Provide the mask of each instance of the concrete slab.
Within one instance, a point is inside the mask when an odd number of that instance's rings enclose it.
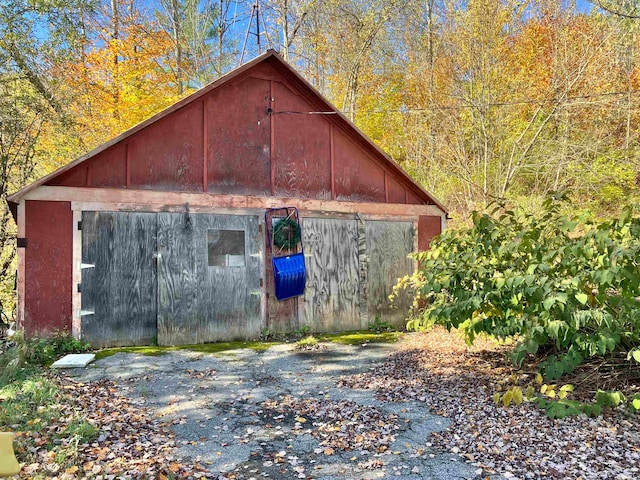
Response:
[[[61,369],[64,368],[83,368],[95,360],[95,354],[68,354],[51,365],[51,368]]]

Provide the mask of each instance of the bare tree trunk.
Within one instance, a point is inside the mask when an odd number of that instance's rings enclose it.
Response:
[[[182,39],[181,28],[180,7],[179,0],[171,0],[171,20],[173,29],[174,51],[176,59],[176,68],[175,72],[177,91],[178,95],[182,95],[184,89],[183,80],[183,62]]]
[[[119,79],[118,71],[119,69],[119,58],[117,50],[115,51],[113,59],[113,74],[114,82],[112,86],[113,110],[113,117],[117,119],[120,117],[119,112],[119,104],[120,94],[118,85]],[[119,41],[119,16],[117,0],[111,0],[112,28],[111,37],[114,42]]]

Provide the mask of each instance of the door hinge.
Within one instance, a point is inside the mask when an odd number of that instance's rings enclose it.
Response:
[[[82,220],[81,220],[77,222],[77,230],[80,230],[81,232],[82,228]]]
[[[263,286],[263,280],[261,277],[260,280],[259,284],[262,289]]]
[[[82,285],[83,284],[79,283],[77,285],[77,293],[82,293]]]
[[[261,233],[262,233],[262,224],[259,224],[258,227],[258,232]]]

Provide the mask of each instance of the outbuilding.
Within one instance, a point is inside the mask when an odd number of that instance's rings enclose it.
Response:
[[[97,347],[156,343],[166,345],[255,338],[266,331],[277,333],[299,330],[317,332],[365,329],[375,318],[401,325],[411,302],[407,297],[391,306],[388,297],[398,278],[412,272],[416,263],[406,257],[410,252],[425,249],[445,225],[446,209],[399,167],[275,52],[270,50],[103,145],[8,197],[18,228],[18,322],[28,336],[65,330]],[[297,207],[307,283],[302,295],[280,301],[275,297],[270,234],[273,228],[272,208]]]

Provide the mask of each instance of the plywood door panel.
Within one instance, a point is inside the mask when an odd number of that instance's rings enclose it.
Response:
[[[360,329],[361,325],[358,307],[359,276],[358,268],[357,225],[356,219],[339,219],[305,218],[302,226],[307,274],[307,281],[304,299],[304,324],[310,326],[315,331],[344,331]]]
[[[262,237],[258,235],[258,216],[212,215],[197,215],[196,229],[199,233],[196,242],[198,269],[198,300],[200,312],[202,313],[201,334],[205,341],[217,341],[237,339],[256,339],[264,327],[260,305],[261,295],[260,278],[262,255]],[[228,230],[245,231],[245,251],[244,266],[209,266],[207,254],[207,230]]]
[[[260,284],[262,245],[258,232],[258,216],[191,214],[188,221],[186,214],[174,213],[159,213],[158,250],[161,255],[159,270],[158,342],[165,345],[197,343],[227,340],[257,338],[264,326],[260,303],[262,294]],[[208,258],[208,230],[235,230],[244,232],[245,250],[244,265],[232,266],[210,266]]]
[[[157,334],[156,326],[157,318],[156,294],[157,290],[156,273],[153,256],[156,248],[156,215],[152,213],[110,212],[82,212],[82,264],[94,266],[82,269],[82,311],[95,313],[82,315],[81,328],[82,337],[96,347],[127,345],[146,345],[154,342]]]
[[[367,279],[368,283],[368,317],[371,322],[378,316],[383,320],[398,325],[402,325],[407,315],[408,309],[411,304],[411,297],[404,291],[393,304],[388,299],[399,278],[413,273],[414,263],[407,255],[413,251],[414,241],[414,228],[412,222],[370,221],[366,221],[366,237],[368,261]]]
[[[194,241],[195,235],[193,221],[187,221],[187,215],[180,213],[158,213],[158,222],[157,247],[158,255],[158,344],[167,345],[198,343],[199,321],[197,302],[196,255]]]

